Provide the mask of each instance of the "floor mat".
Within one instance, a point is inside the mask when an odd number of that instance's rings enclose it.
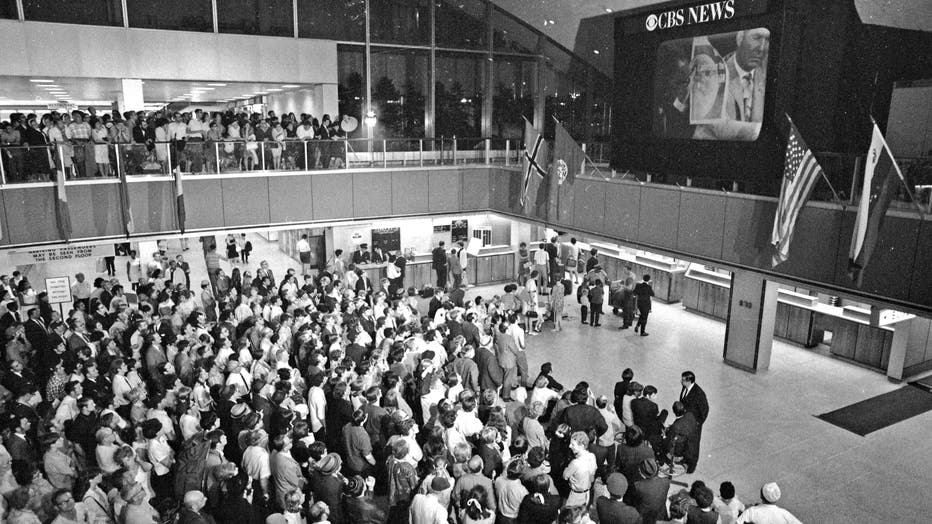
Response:
[[[863,436],[923,413],[932,410],[932,393],[916,386],[908,385],[897,390],[862,401],[831,412],[818,415],[818,418],[859,435]]]

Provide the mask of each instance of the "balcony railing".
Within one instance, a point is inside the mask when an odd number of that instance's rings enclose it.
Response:
[[[0,147],[0,183],[11,184],[50,181],[56,169],[62,168],[69,180],[146,175],[167,175],[177,168],[184,174],[217,174],[259,171],[306,171],[363,168],[379,168],[476,164],[509,166],[520,164],[520,140],[454,137],[430,139],[377,139],[257,141],[239,140],[138,143],[98,144],[88,142],[47,146],[31,146]]]

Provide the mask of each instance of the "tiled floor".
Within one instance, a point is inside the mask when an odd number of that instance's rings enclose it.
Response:
[[[712,406],[702,439],[702,456],[696,474],[678,478],[686,483],[700,478],[716,490],[721,481],[732,480],[745,504],[757,502],[760,484],[777,480],[784,494],[780,503],[805,522],[887,523],[927,521],[932,504],[927,495],[932,479],[932,413],[926,413],[862,438],[818,419],[817,415],[902,387],[888,382],[884,375],[776,340],[769,372],[753,375],[722,364],[724,323],[685,312],[680,305],[655,304],[649,327],[650,337],[635,336],[631,330],[619,331],[620,321],[609,314],[599,329],[579,324],[578,318],[564,323],[565,331],[558,333],[546,332],[529,340],[529,361],[532,371],[545,361],[553,362],[556,377],[566,385],[588,380],[596,394],[610,394],[624,367],[634,368],[636,381],[658,387],[660,406],[668,408],[679,395],[679,375],[686,368],[694,371]],[[255,248],[250,268],[267,258],[277,275],[298,264],[257,236],[250,235]],[[198,282],[206,275],[198,244],[192,240],[188,258],[192,265],[192,282]],[[468,295],[501,293],[501,286],[470,289]],[[59,274],[71,274],[94,263],[56,268]],[[578,309],[571,299],[568,309],[577,318]],[[170,251],[177,252],[177,241],[169,243]]]

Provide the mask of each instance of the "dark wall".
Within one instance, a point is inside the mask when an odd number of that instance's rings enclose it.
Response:
[[[784,114],[790,114],[812,151],[860,155],[868,148],[872,113],[884,129],[894,82],[932,77],[932,34],[861,24],[852,0],[770,0],[766,2],[756,1],[766,8],[761,12],[725,21],[651,32],[639,31],[632,21],[643,20],[645,13],[706,2],[677,2],[627,13],[615,19],[615,46],[614,155],[611,163],[616,169],[646,171],[666,177],[700,177],[747,181],[748,191],[774,195],[778,191],[788,127]],[[656,138],[652,131],[656,51],[662,41],[725,32],[762,26],[772,30],[764,116],[760,137],[754,142],[730,142]]]

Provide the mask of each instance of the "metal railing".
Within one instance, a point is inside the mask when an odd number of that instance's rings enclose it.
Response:
[[[168,175],[176,169],[185,174],[217,174],[259,171],[307,171],[344,169],[467,165],[471,164],[508,166],[520,164],[521,141],[507,139],[442,137],[431,139],[371,139],[258,141],[246,140],[197,141],[145,143],[65,143],[47,146],[0,146],[0,183],[9,184],[51,181],[56,169],[62,168],[69,180],[145,175]]]

